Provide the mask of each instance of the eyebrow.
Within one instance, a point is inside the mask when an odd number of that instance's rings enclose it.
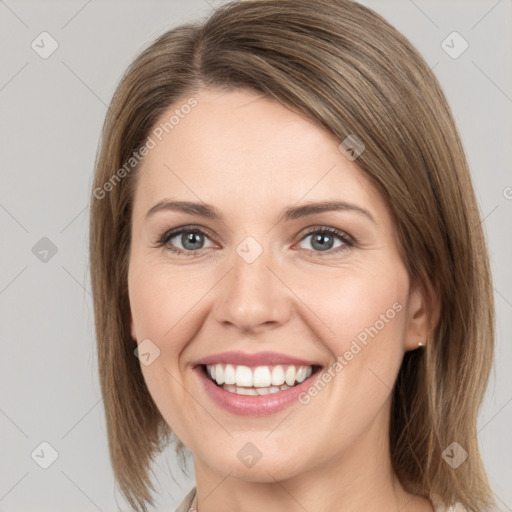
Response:
[[[365,216],[375,223],[377,223],[369,211],[354,204],[341,201],[323,201],[310,203],[300,206],[290,206],[283,209],[278,216],[278,222],[290,220],[294,220],[311,215],[318,214],[329,211],[352,211]],[[160,211],[175,211],[195,215],[209,219],[223,221],[223,217],[219,210],[213,206],[203,203],[184,201],[178,201],[162,200],[149,209],[145,216],[146,219]]]

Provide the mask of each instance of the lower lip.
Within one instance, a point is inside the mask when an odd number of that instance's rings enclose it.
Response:
[[[227,391],[222,388],[209,379],[204,371],[204,367],[198,366],[195,370],[198,374],[201,381],[207,393],[216,404],[233,414],[244,416],[265,416],[273,414],[285,409],[292,404],[298,401],[298,396],[303,392],[311,385],[312,379],[316,378],[318,372],[313,373],[310,377],[301,383],[288,389],[265,395],[241,395]]]

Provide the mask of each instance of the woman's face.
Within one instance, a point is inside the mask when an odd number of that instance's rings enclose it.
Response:
[[[408,275],[398,252],[394,222],[383,199],[354,161],[339,149],[340,140],[272,99],[251,92],[204,90],[194,95],[196,106],[180,110],[189,98],[175,104],[162,119],[165,123],[177,109],[182,113],[171,129],[161,130],[143,164],[134,198],[129,276],[132,335],[138,342],[142,372],[153,399],[172,430],[191,449],[200,468],[251,481],[282,480],[337,461],[356,460],[361,467],[387,444],[391,391],[405,351],[416,347],[425,335],[425,314],[420,294],[410,288]],[[206,375],[211,370],[222,386]],[[311,208],[319,202],[327,208]]]

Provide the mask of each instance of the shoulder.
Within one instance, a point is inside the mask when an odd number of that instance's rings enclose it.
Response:
[[[188,512],[194,501],[194,499],[196,495],[196,487],[194,486],[188,493],[183,500],[178,506],[175,510],[174,512]]]

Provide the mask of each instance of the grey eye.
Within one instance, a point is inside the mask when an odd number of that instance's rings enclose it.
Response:
[[[317,230],[312,232],[311,232],[304,236],[300,243],[303,243],[310,238],[310,246],[313,248],[303,246],[300,248],[322,252],[333,250],[345,245],[349,245],[348,241],[343,235],[324,230]]]
[[[205,247],[205,243],[210,240],[205,234],[197,230],[192,230],[183,230],[168,237],[165,244],[182,251],[194,251],[213,246],[213,244]]]

